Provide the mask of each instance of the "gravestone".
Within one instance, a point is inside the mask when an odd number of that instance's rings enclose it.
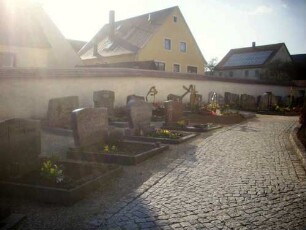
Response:
[[[141,100],[130,100],[127,105],[128,116],[129,122],[129,127],[135,135],[139,135],[148,133],[149,132],[153,130],[150,126],[150,124],[152,116],[152,106],[151,104]]]
[[[286,107],[290,107],[292,103],[293,97],[292,98],[289,94],[288,96],[284,97],[283,102],[284,106]]]
[[[209,91],[208,98],[208,102],[209,104],[218,103],[218,94],[215,92],[211,91],[210,93]]]
[[[108,119],[107,108],[81,108],[73,111],[71,115],[73,135],[74,137],[75,146],[80,148],[100,143],[104,143],[106,139],[108,132]]]
[[[182,97],[177,95],[171,94],[170,93],[167,97],[167,100],[169,101],[172,100],[170,101],[175,101],[182,102]]]
[[[136,100],[145,101],[145,98],[142,96],[132,95],[128,95],[127,98],[127,105],[129,101],[132,100]]]
[[[113,116],[114,114],[114,110],[115,94],[113,91],[105,90],[100,90],[102,91],[97,91],[93,92],[93,96],[94,106],[96,108],[102,107],[106,107],[108,110],[108,116]]]
[[[229,93],[231,92],[225,92],[224,96],[224,100],[225,104],[230,106],[232,108],[238,108],[240,103],[239,102],[240,97],[239,94]]]
[[[201,94],[195,94],[194,104],[198,106],[201,106],[202,104],[203,98]]]
[[[224,106],[225,104],[224,97],[220,95],[218,95],[217,98],[218,103],[220,106]]]
[[[170,126],[174,124],[180,120],[182,119],[183,115],[183,109],[184,107],[182,103],[177,101],[166,101],[164,102],[165,108],[165,124],[166,126]]]
[[[240,101],[241,109],[250,110],[256,110],[257,108],[257,103],[255,97],[252,96],[247,94],[242,94],[240,97]]]
[[[278,105],[279,101],[278,102],[278,97],[272,94],[272,93],[270,94],[266,93],[264,94],[260,96],[259,95],[259,99],[258,106],[259,110],[268,110],[273,109],[271,108],[275,105]]]
[[[202,104],[202,95],[198,94],[191,94],[190,97],[190,105],[191,111],[195,112],[199,111],[200,108]]]
[[[78,96],[67,96],[69,97],[54,98],[49,100],[47,116],[48,121],[48,125],[49,127],[53,127],[69,129],[71,128],[71,112],[76,109],[79,108],[79,101]]]
[[[4,175],[9,176],[13,176],[25,174],[36,169],[39,165],[39,159],[38,157],[41,152],[41,142],[40,121],[23,119],[11,119],[0,122],[0,177]]]

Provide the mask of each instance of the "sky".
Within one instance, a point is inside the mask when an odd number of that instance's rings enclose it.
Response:
[[[256,42],[256,45],[262,45],[280,43],[284,42],[291,54],[295,54],[306,53],[306,0],[193,0],[87,0],[34,0],[41,3],[43,7],[48,14],[66,38],[79,40],[88,41],[96,34],[103,25],[108,23],[108,15],[110,10],[114,10],[116,20],[120,20],[178,5],[203,55],[208,62],[214,57],[220,61],[226,54],[231,49],[251,46],[252,42]]]

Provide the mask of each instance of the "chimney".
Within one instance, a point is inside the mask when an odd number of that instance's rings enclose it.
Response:
[[[96,42],[94,42],[93,47],[93,56],[97,57],[99,55],[98,52],[98,46]]]
[[[255,42],[252,42],[252,47],[255,48],[256,44]]]
[[[109,13],[109,38],[112,39],[114,38],[115,30],[115,11],[111,10]]]

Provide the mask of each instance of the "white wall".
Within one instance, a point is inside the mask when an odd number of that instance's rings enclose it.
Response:
[[[79,96],[81,107],[89,107],[93,106],[93,102],[92,97],[93,91],[102,90],[113,90],[115,93],[115,106],[120,106],[125,105],[127,96],[133,94],[145,96],[151,86],[156,86],[158,93],[156,96],[156,101],[163,102],[169,93],[180,95],[184,93],[183,85],[189,87],[190,84],[196,85],[196,89],[198,93],[203,95],[203,100],[207,101],[209,91],[214,91],[224,96],[224,92],[230,92],[238,94],[247,94],[257,96],[269,91],[278,96],[285,96],[289,94],[290,86],[268,85],[249,83],[251,84],[239,83],[239,80],[232,80],[232,82],[212,80],[201,75],[167,73],[163,72],[125,69],[109,69],[103,70],[92,69],[70,70],[51,70],[47,71],[37,70],[28,71],[24,70],[6,71],[1,72],[0,68],[0,120],[14,117],[25,118],[45,118],[49,99],[58,97],[69,96]],[[185,101],[189,101],[189,95],[186,95]]]

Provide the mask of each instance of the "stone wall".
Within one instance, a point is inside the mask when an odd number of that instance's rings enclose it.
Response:
[[[203,97],[203,102],[207,102],[209,92],[213,91],[220,95],[224,95],[224,92],[229,92],[237,94],[248,94],[256,97],[269,91],[278,96],[285,96],[289,94],[291,85],[287,84],[283,85],[267,84],[257,81],[247,81],[231,79],[223,79],[211,78],[201,75],[163,72],[159,71],[138,70],[134,69],[116,69],[108,68],[104,69],[92,68],[81,68],[77,69],[0,69],[0,120],[12,118],[47,118],[48,103],[50,99],[54,98],[70,96],[79,96],[79,107],[94,107],[93,92],[101,90],[110,90],[115,92],[115,106],[126,106],[126,96],[134,94],[145,97],[152,86],[155,86],[158,92],[155,98],[155,102],[161,102],[165,101],[169,93],[173,93],[177,95],[182,95],[185,91],[182,86],[191,84],[195,85],[197,90]],[[190,96],[188,93],[183,102],[189,102]],[[149,103],[154,99],[148,96]]]

